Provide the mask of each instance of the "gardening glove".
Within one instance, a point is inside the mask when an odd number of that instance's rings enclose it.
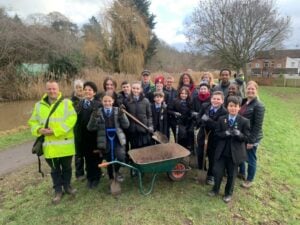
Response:
[[[203,114],[203,116],[201,118],[202,121],[206,122],[210,119],[209,116],[208,116],[205,114]]]
[[[181,116],[181,113],[177,112],[174,112],[175,117],[177,118]]]
[[[238,129],[234,129],[232,132],[232,135],[235,136],[240,136],[241,134],[241,133]]]
[[[225,133],[226,138],[227,137],[231,136],[231,131],[230,130],[226,130]]]

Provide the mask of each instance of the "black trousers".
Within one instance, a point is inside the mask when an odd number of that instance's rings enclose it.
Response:
[[[53,187],[56,193],[61,193],[63,187],[65,190],[69,187],[71,182],[72,170],[71,164],[72,162],[72,156],[68,156],[66,157],[54,158],[50,159],[46,159],[47,164],[50,166],[51,170],[51,174],[53,185]]]
[[[76,150],[75,159],[75,174],[76,178],[82,176],[84,176],[84,165],[85,163],[84,154],[82,150],[81,144],[76,138],[75,140],[75,146]]]
[[[99,181],[101,176],[101,170],[98,166],[102,161],[102,157],[100,157],[99,153],[96,153],[90,152],[85,155],[86,168],[87,180],[91,182],[94,181]]]
[[[228,195],[232,195],[233,193],[235,181],[236,175],[237,177],[238,165],[234,164],[232,157],[221,156],[216,162],[215,160],[214,169],[213,168],[214,173],[215,183],[213,189],[214,192],[217,193],[219,192],[220,187],[224,174],[225,168],[227,172],[227,182],[225,188],[225,196]]]
[[[115,148],[114,151],[114,160],[117,160],[121,162],[125,162],[125,148],[118,144]],[[119,165],[121,164],[112,164],[114,165],[110,165],[107,167],[107,171],[108,173],[109,179],[113,179],[114,178],[113,174],[114,170],[116,172],[118,172],[121,166]],[[112,161],[111,154],[111,148],[109,152],[110,153],[106,153],[105,156],[106,161],[108,162]]]

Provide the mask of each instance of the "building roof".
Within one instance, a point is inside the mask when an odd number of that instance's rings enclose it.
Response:
[[[255,59],[276,59],[289,57],[292,58],[300,58],[300,49],[292,49],[280,50],[273,49],[266,51],[262,51],[258,52],[256,56],[255,55]]]

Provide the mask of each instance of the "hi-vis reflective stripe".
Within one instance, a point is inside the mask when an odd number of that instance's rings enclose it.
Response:
[[[44,147],[48,146],[63,145],[73,144],[74,143],[73,139],[68,139],[68,140],[52,141],[45,141],[43,144]]]
[[[62,128],[65,130],[66,134],[70,129],[66,124],[61,124]]]

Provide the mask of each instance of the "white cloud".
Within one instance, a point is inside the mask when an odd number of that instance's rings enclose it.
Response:
[[[9,10],[12,15],[16,13],[22,18],[26,18],[27,15],[34,13],[42,13],[46,14],[53,11],[58,11],[68,17],[71,21],[80,25],[88,21],[91,16],[97,16],[104,7],[108,5],[111,0],[0,0],[0,7],[5,6]],[[187,41],[185,37],[182,33],[184,29],[183,22],[187,15],[189,15],[197,5],[200,0],[152,0],[150,7],[151,12],[157,16],[155,20],[157,23],[155,29],[157,36],[170,44]],[[286,42],[288,47],[297,45],[300,45],[300,39],[299,41],[300,31],[299,27],[300,13],[299,15],[300,7],[299,0],[277,0],[277,7],[281,15],[286,16],[290,16],[292,20],[292,27],[293,33]]]
[[[186,37],[182,34],[183,26],[183,22],[186,16],[192,12],[194,8],[197,4],[198,0],[190,0],[186,1],[178,0],[177,1],[171,0],[163,0],[165,1],[157,0],[152,0],[150,8],[151,12],[156,15],[156,21],[157,23],[155,29],[157,36],[165,41],[170,44],[181,42],[186,42]]]

